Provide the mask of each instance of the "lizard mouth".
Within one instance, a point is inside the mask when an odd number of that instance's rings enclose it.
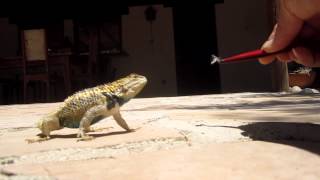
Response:
[[[135,96],[140,93],[147,83],[147,79],[143,76],[138,76],[140,77],[137,77],[128,83],[125,87],[126,90],[125,95],[130,98],[134,97]]]

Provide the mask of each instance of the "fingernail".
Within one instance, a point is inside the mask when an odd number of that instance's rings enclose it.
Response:
[[[260,63],[260,64],[265,65],[270,64],[273,60],[273,58],[268,56],[269,57],[260,58],[258,59]]]
[[[297,63],[301,64],[300,56],[297,49],[295,48],[292,49],[293,54],[295,57],[295,59],[294,59]]]
[[[265,50],[270,48],[271,47],[273,43],[273,39],[269,39],[271,40],[267,40],[262,46],[262,50],[263,48]]]

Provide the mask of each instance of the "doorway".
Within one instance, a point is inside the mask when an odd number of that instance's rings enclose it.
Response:
[[[210,59],[212,54],[217,54],[217,41],[216,32],[215,11],[213,3],[205,3],[201,5],[177,5],[173,6],[174,29],[176,56],[176,65],[177,79],[178,95],[194,95],[218,93],[220,92],[220,78],[218,65],[210,65]]]

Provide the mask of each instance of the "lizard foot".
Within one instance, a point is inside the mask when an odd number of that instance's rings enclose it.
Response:
[[[28,142],[28,144],[37,142],[41,143],[40,142],[49,140],[51,138],[47,137],[40,137],[42,138],[32,139],[26,139],[24,140]]]
[[[94,137],[87,135],[84,130],[80,130],[77,135],[77,136],[79,139],[78,138],[77,142],[82,141],[89,141],[94,139]]]
[[[90,132],[100,132],[106,130],[112,129],[114,127],[106,127],[98,128],[90,127],[89,133]]]
[[[126,131],[130,132],[134,132],[142,128],[140,127],[136,128],[133,128]]]
[[[82,141],[90,141],[94,139],[94,138],[95,137],[91,136],[85,135],[87,136],[83,136],[78,139],[77,142]]]

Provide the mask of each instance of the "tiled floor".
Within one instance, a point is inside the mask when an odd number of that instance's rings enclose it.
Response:
[[[60,103],[0,106],[0,169],[2,169],[2,177],[45,178],[72,179],[200,179],[320,179],[320,95],[315,94],[310,95],[269,93],[241,93],[237,94],[229,94],[159,98],[134,99],[122,107],[122,114],[130,126],[138,130],[128,133],[123,131],[110,116],[94,126],[99,127],[106,127],[105,131],[91,133],[96,139],[86,142],[77,142],[76,134],[78,130],[66,128],[52,133],[53,139],[40,143],[29,144],[25,142],[25,138],[34,138],[40,131],[33,127],[36,120],[57,107]]]

